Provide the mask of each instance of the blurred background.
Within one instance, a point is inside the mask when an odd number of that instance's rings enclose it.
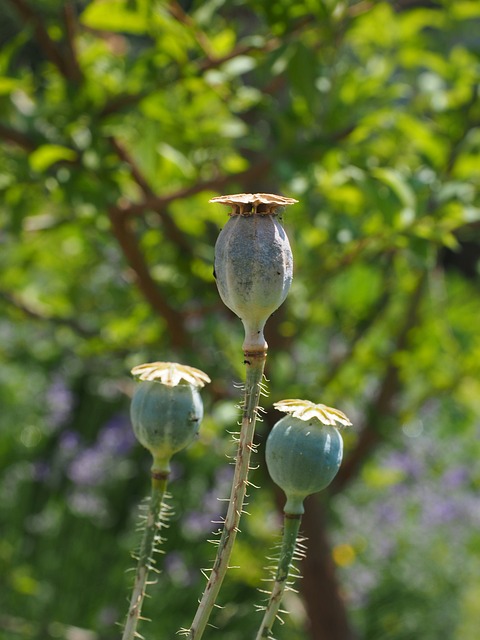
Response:
[[[309,547],[297,593],[289,592],[285,604],[290,613],[276,629],[277,640],[477,640],[480,623],[480,117],[480,4],[473,0],[275,0],[219,0],[168,2],[144,0],[3,0],[0,15],[0,640],[112,640],[119,637],[131,583],[139,505],[148,493],[150,457],[133,439],[128,414],[132,365],[157,360],[176,361],[203,369],[213,380],[202,392],[207,413],[199,440],[175,459],[170,503],[174,511],[161,560],[163,568],[144,608],[143,636],[172,639],[179,628],[189,626],[205,582],[200,570],[211,565],[215,550],[207,541],[224,507],[233,470],[226,457],[235,451],[229,431],[235,430],[243,371],[242,324],[219,300],[212,273],[214,243],[229,210],[207,202],[217,194],[266,191],[299,199],[283,216],[295,257],[295,277],[288,299],[267,325],[269,394],[257,435],[259,450],[249,505],[227,579],[208,636],[231,640],[252,638],[259,624],[267,557],[280,537],[282,499],[266,475],[263,454],[266,433],[280,415],[270,408],[275,400],[300,397],[344,410],[355,425],[345,435],[345,463],[326,494],[308,500],[303,529]]]

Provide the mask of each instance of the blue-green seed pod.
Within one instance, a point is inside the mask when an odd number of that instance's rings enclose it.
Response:
[[[168,471],[171,457],[192,442],[197,435],[203,415],[203,405],[198,388],[210,379],[200,370],[173,363],[151,363],[135,367],[131,372],[140,379],[133,394],[130,412],[133,429],[138,441],[151,452],[154,459],[154,466],[157,471]]]
[[[304,512],[303,501],[309,495],[322,490],[329,485],[339,470],[343,454],[343,440],[336,423],[345,426],[352,424],[341,411],[306,401],[296,400],[286,400],[275,404],[277,409],[290,413],[277,422],[270,433],[266,445],[266,461],[268,470],[273,480],[285,492],[287,500],[284,509],[285,513],[300,514]]]
[[[245,329],[244,351],[261,351],[267,348],[263,332],[267,319],[284,301],[291,285],[293,274],[293,258],[288,238],[276,215],[276,209],[280,206],[295,204],[296,200],[268,194],[239,194],[214,198],[210,202],[232,205],[231,217],[219,235],[215,248],[215,272],[217,285],[221,299],[242,321]]]

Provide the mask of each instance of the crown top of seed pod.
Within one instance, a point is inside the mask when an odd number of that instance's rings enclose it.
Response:
[[[202,387],[211,381],[208,375],[198,369],[189,366],[176,363],[166,362],[155,362],[137,365],[131,371],[132,375],[140,380],[147,381],[157,381],[169,386],[176,386],[183,381],[191,385],[198,387]]]
[[[341,411],[322,404],[316,404],[310,401],[297,399],[288,399],[274,403],[274,407],[278,410],[283,412],[292,414],[293,417],[306,421],[316,417],[324,425],[340,427],[352,426],[352,424],[346,415]]]
[[[262,193],[250,194],[243,193],[239,194],[225,195],[212,198],[209,202],[233,206],[230,215],[252,215],[256,214],[265,215],[273,215],[279,207],[287,206],[299,202],[295,199],[273,194]]]

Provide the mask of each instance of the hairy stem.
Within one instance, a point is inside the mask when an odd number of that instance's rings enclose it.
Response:
[[[277,616],[282,598],[285,590],[293,556],[295,552],[297,537],[301,520],[301,514],[289,514],[285,513],[283,535],[279,561],[272,590],[256,640],[269,639],[273,638],[272,633],[272,628]]]
[[[228,509],[213,568],[195,616],[188,634],[189,640],[200,640],[207,624],[228,567],[230,557],[238,529],[248,482],[248,473],[252,449],[255,426],[266,356],[266,350],[252,353],[245,353],[246,375],[245,393],[241,429],[237,452],[235,469]]]
[[[145,596],[148,574],[153,565],[153,555],[159,528],[160,515],[168,478],[168,472],[164,471],[156,471],[153,467],[152,476],[151,493],[145,527],[141,544],[134,584],[127,617],[122,638],[122,640],[132,640],[138,636],[136,629],[141,613],[142,604]]]

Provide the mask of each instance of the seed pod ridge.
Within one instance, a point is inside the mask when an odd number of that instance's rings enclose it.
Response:
[[[131,419],[134,433],[140,443],[151,452],[158,467],[164,466],[167,471],[171,457],[192,442],[198,433],[203,414],[203,404],[198,388],[210,379],[199,370],[170,363],[153,363],[149,365],[141,365],[132,371],[140,377],[133,395],[130,410]],[[200,379],[198,374],[203,374],[204,378]],[[191,380],[198,380],[195,385]],[[162,378],[168,382],[161,382]]]
[[[285,401],[284,405],[277,403],[277,408],[291,412],[276,423],[269,435],[266,445],[266,461],[268,470],[273,480],[285,493],[287,498],[285,513],[298,514],[303,513],[303,501],[309,495],[322,490],[329,485],[339,470],[343,455],[343,439],[336,425],[337,419],[342,425],[350,424],[348,418],[337,410],[331,410],[323,405],[317,405],[304,401]],[[288,402],[305,403],[304,411],[295,413],[294,407]],[[312,407],[318,407],[316,416]],[[299,413],[305,417],[298,417]]]
[[[266,321],[270,316],[284,301],[288,293],[293,278],[293,258],[288,238],[275,213],[276,203],[257,202],[254,198],[259,196],[278,198],[267,194],[239,194],[239,196],[225,196],[228,200],[217,198],[213,200],[231,204],[234,208],[230,218],[218,237],[215,248],[215,270],[217,285],[222,301],[242,320],[245,330],[245,342],[243,346],[245,351],[263,350],[267,347],[263,333]],[[247,201],[249,197],[251,202],[235,201],[241,195]],[[285,198],[287,204],[293,204],[294,200]]]

